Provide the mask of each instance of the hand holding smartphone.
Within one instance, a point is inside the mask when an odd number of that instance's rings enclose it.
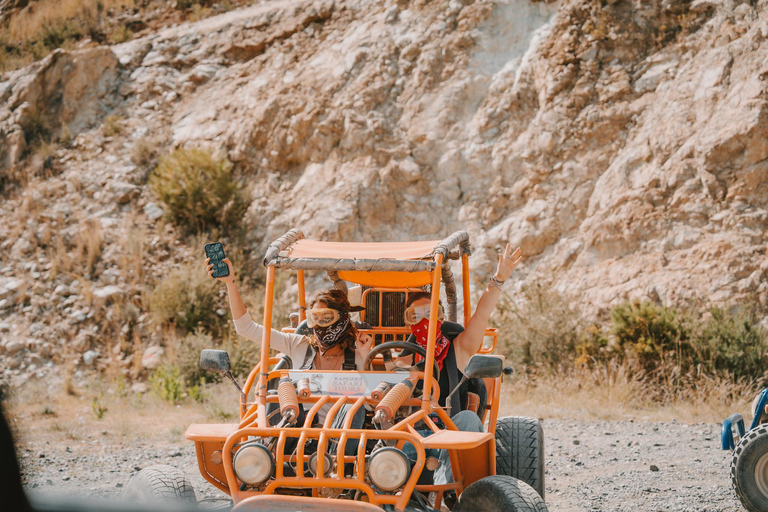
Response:
[[[211,265],[213,265],[213,270],[212,277],[216,278],[229,276],[229,269],[227,263],[223,261],[226,257],[221,243],[218,242],[206,244],[204,247],[205,253]]]

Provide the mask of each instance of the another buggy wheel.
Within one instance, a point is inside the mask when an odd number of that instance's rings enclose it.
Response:
[[[144,469],[132,477],[126,488],[125,495],[129,500],[144,504],[177,502],[189,504],[196,504],[196,496],[191,482],[181,470],[167,465],[156,465]]]
[[[731,477],[734,488],[743,505],[751,512],[762,512],[768,510],[768,426],[759,426],[748,432],[735,448],[731,464]]]
[[[459,502],[453,512],[548,512],[548,508],[542,498],[531,486],[513,477],[502,475],[496,475],[483,478],[468,486],[459,497]]]
[[[496,447],[496,473],[517,478],[534,488],[543,500],[545,497],[544,458],[544,436],[541,424],[537,419],[525,417],[506,417],[498,420],[495,433]]]

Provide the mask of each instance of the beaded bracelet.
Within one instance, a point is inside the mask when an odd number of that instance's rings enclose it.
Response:
[[[502,289],[503,284],[504,286],[505,281],[500,281],[494,277],[496,275],[492,275],[489,280],[489,286],[497,287],[498,289]]]

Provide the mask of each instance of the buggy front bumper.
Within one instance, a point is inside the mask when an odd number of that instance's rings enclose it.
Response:
[[[331,502],[327,499],[284,495],[259,495],[246,498],[238,503],[231,511],[235,512],[244,511],[273,512],[327,512],[331,510],[335,512],[383,512],[380,507],[361,501],[335,500]]]

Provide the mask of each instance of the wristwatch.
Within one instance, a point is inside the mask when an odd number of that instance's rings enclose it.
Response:
[[[496,279],[495,275],[491,275],[488,285],[502,289],[502,288],[505,283],[505,281],[500,281]]]

